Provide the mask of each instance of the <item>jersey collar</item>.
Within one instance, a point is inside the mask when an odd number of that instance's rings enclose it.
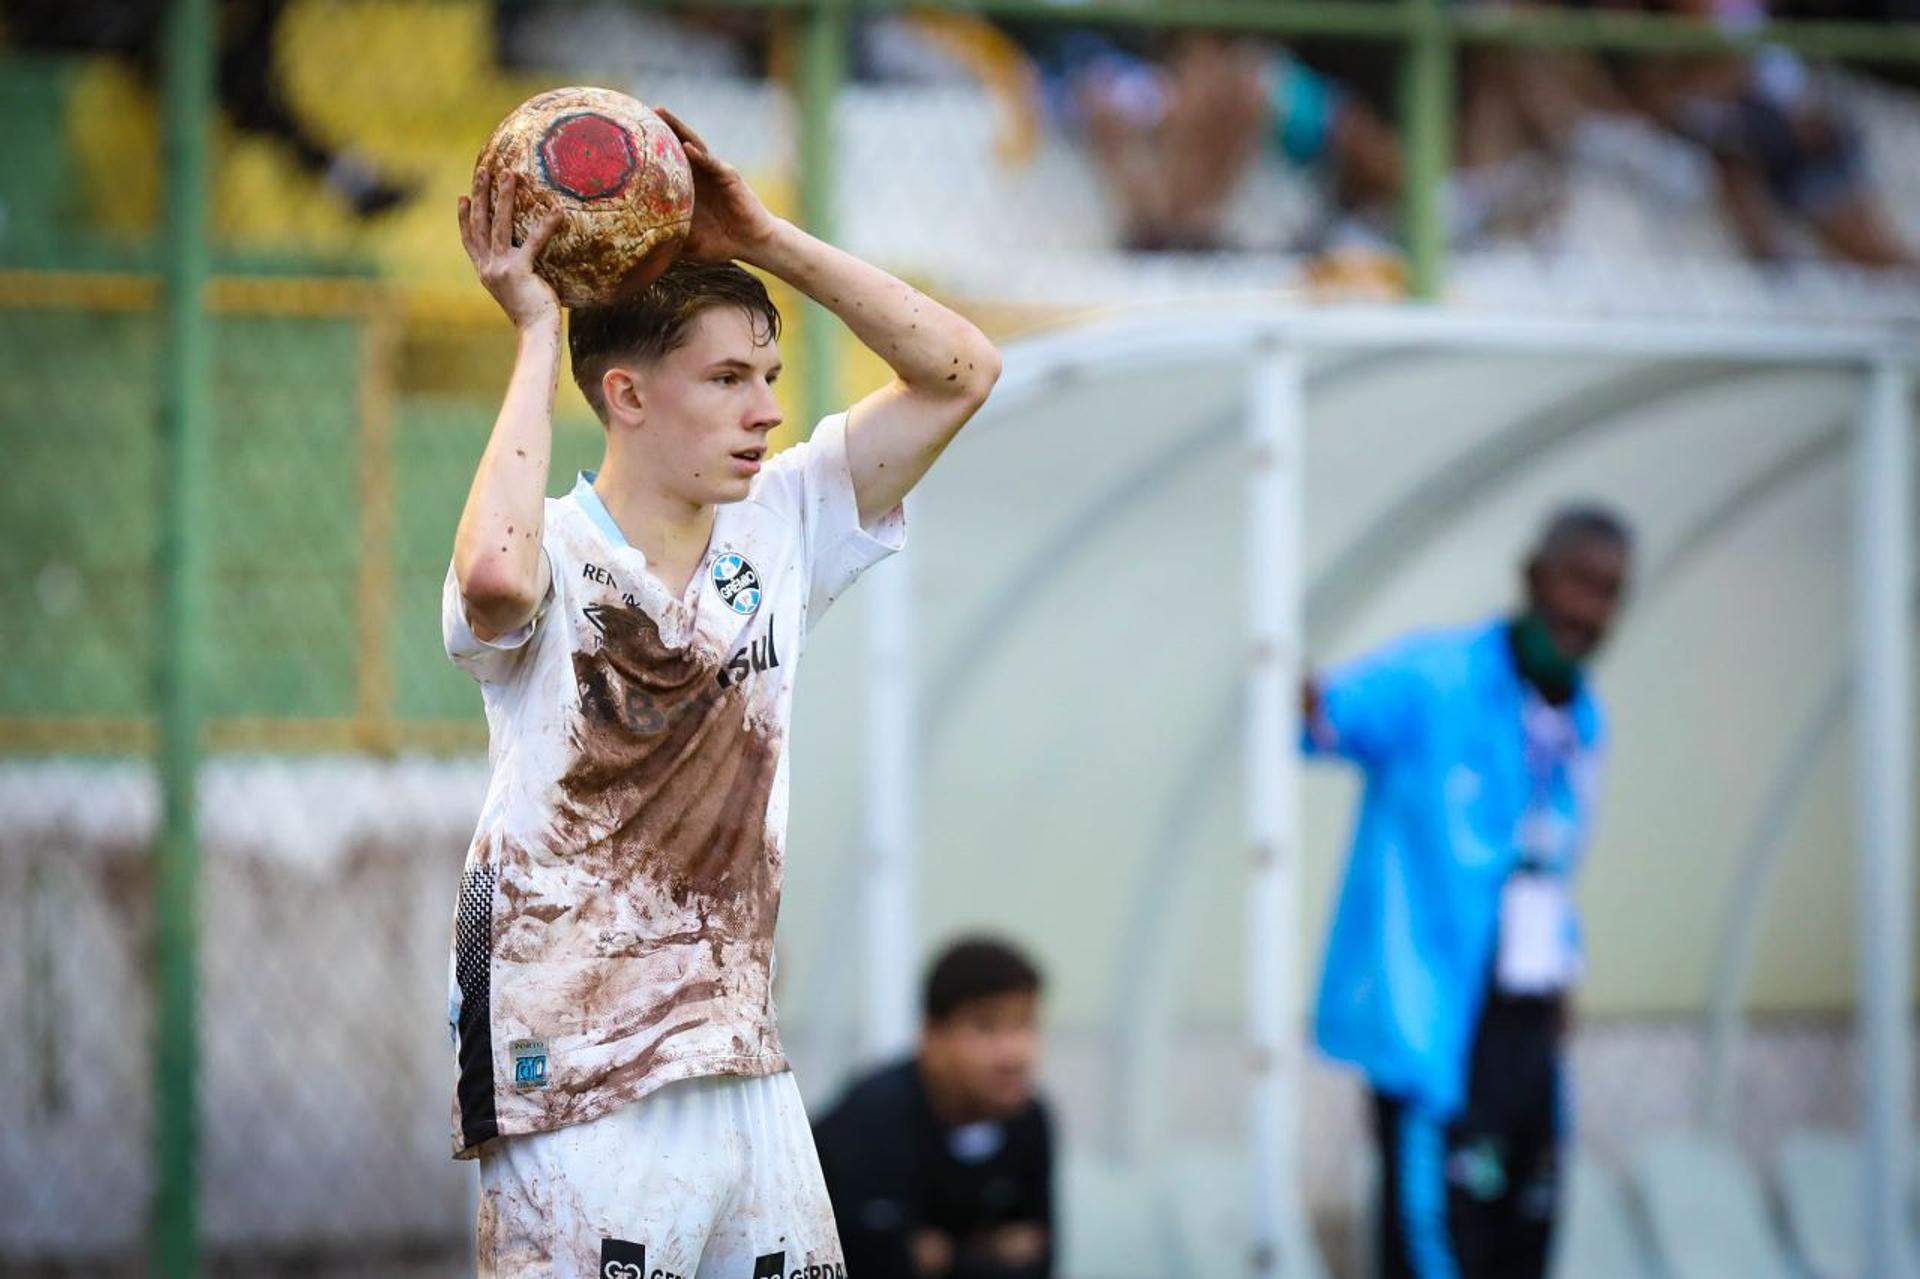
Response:
[[[590,470],[582,470],[570,495],[609,541],[617,548],[629,548],[630,545],[593,486],[597,473]]]

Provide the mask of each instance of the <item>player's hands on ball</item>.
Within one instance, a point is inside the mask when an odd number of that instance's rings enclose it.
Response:
[[[756,251],[772,237],[779,223],[735,168],[715,155],[697,133],[667,109],[655,106],[655,113],[672,129],[682,144],[694,179],[694,205],[691,224],[681,255],[697,261],[720,262],[741,259],[752,261]]]
[[[462,242],[480,280],[515,326],[523,330],[543,322],[557,321],[561,308],[553,288],[534,271],[534,264],[544,246],[563,220],[561,210],[552,210],[517,246],[513,242],[514,204],[517,178],[510,173],[495,185],[483,166],[475,174],[472,193],[459,199],[458,210]]]

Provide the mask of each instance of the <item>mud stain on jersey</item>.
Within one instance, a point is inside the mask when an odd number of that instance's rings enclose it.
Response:
[[[578,872],[613,883],[645,878],[687,915],[719,963],[722,943],[771,939],[777,907],[776,854],[765,821],[780,757],[777,730],[750,718],[746,686],[721,682],[724,657],[697,640],[680,649],[666,644],[654,619],[639,608],[605,608],[593,615],[603,641],[597,649],[573,654],[580,704],[573,765],[560,781],[559,848],[576,849],[570,859]]]
[[[562,1086],[543,1095],[542,1102],[549,1125],[557,1126],[573,1121],[584,1107],[597,1099],[602,1089],[622,1079],[643,1079],[653,1069],[665,1043],[676,1036],[706,1024],[704,1017],[691,1017],[666,1028],[634,1056],[623,1056],[595,1070],[571,1073],[561,1081]]]
[[[695,1007],[723,997],[727,992],[721,980],[712,979],[692,981],[665,987],[660,986],[647,971],[636,965],[601,964],[584,974],[578,983],[575,1009],[582,1022],[593,1025],[602,1043],[609,1043],[648,1030],[666,1020],[675,1010]]]

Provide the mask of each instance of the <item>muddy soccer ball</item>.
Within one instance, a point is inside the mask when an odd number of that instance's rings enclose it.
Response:
[[[600,304],[637,292],[667,268],[689,231],[694,199],[691,171],[678,138],[656,114],[630,96],[599,88],[571,87],[543,93],[522,104],[497,127],[478,160],[496,185],[510,173],[518,176],[513,238],[517,244],[556,205],[564,211],[564,220],[547,243],[535,266],[567,308]]]

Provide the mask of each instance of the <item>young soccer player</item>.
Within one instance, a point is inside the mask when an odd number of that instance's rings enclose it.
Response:
[[[531,268],[554,223],[512,244],[513,179],[491,190],[483,173],[459,206],[462,239],[478,273],[519,333],[514,372],[459,523],[442,618],[448,654],[482,684],[491,738],[490,786],[465,868],[456,920],[452,1001],[459,1060],[455,1149],[481,1161],[480,1273],[703,1279],[811,1279],[844,1274],[844,1262],[807,1121],[779,1043],[770,995],[787,810],[786,739],[795,666],[811,624],[865,569],[902,545],[902,499],[986,398],[1000,369],[996,349],[967,321],[896,279],[772,216],[739,175],[665,111],[695,172],[695,220],[679,260],[637,300],[572,315],[571,372],[607,428],[604,461],[559,501],[545,498],[562,327],[556,296]],[[894,369],[894,381],[816,427],[809,441],[770,458],[780,318],[762,285],[735,260],[770,272],[828,308]]]

